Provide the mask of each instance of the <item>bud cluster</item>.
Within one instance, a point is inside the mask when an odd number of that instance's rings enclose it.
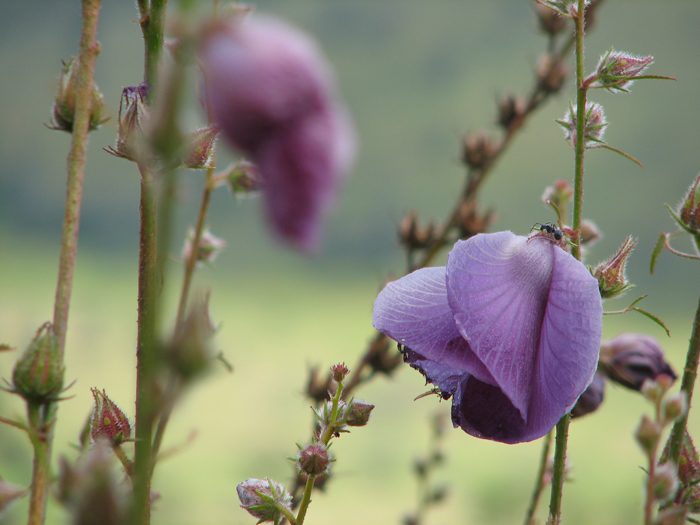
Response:
[[[584,148],[589,149],[600,147],[606,144],[603,139],[605,129],[608,125],[602,106],[594,102],[586,102],[584,120]],[[571,103],[567,114],[561,119],[555,121],[563,127],[566,141],[574,148],[577,142],[577,123],[578,117],[576,113],[576,109]]]

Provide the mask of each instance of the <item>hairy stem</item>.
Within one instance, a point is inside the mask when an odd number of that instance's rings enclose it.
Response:
[[[524,525],[531,525],[534,521],[534,516],[543,490],[545,485],[544,478],[546,473],[547,463],[550,453],[553,435],[551,430],[544,439],[543,444],[539,468],[533,493],[529,507],[525,518]]]
[[[580,231],[583,197],[584,149],[585,141],[584,137],[586,90],[584,84],[584,42],[585,4],[584,0],[578,0],[578,14],[575,18],[575,36],[577,103],[576,120],[577,124],[575,153],[574,195],[572,225],[576,235],[571,253],[579,261],[581,257],[580,246]],[[561,506],[565,473],[565,465],[569,425],[571,416],[568,412],[559,422],[556,427],[555,451],[549,516],[548,523],[557,524],[561,522]]]

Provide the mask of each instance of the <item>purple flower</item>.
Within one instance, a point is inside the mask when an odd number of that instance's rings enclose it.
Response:
[[[454,425],[477,437],[508,443],[531,441],[548,433],[562,416],[570,410],[590,383],[596,370],[602,329],[602,305],[597,282],[583,264],[541,234],[526,238],[507,232],[481,234],[456,244],[449,256],[447,266],[421,269],[387,285],[375,301],[373,319],[375,328],[405,346],[405,360],[439,388],[444,398],[453,397],[452,418]]]
[[[320,235],[320,222],[333,201],[344,173],[348,169],[354,150],[354,135],[344,108],[339,100],[332,71],[321,51],[309,37],[283,22],[263,17],[256,17],[249,20],[234,19],[213,25],[204,37],[200,58],[205,77],[207,103],[227,140],[256,163],[263,180],[267,204],[267,212],[272,228],[282,238],[305,251],[311,251],[317,246]]]

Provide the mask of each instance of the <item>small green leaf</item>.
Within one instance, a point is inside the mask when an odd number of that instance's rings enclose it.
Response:
[[[663,322],[663,321],[656,316],[642,309],[633,306],[632,310],[636,311],[652,320],[662,328],[666,331],[668,337],[670,337],[670,331]]]
[[[637,164],[640,168],[644,168],[641,162],[629,154],[628,154],[617,148],[610,146],[606,144],[602,144],[598,147],[601,147],[609,150],[619,154],[624,157],[632,161]]]
[[[666,239],[666,235],[662,232],[659,236],[651,255],[650,268],[650,274],[654,274],[655,267],[659,256],[663,250],[665,243]]]

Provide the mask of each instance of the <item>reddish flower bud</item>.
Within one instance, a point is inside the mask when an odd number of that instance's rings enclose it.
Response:
[[[144,131],[150,118],[150,112],[146,103],[150,88],[145,82],[137,86],[123,88],[121,97],[118,120],[118,132],[115,146],[104,148],[107,152],[118,157],[133,161],[137,161],[143,153],[145,140]]]
[[[581,222],[580,239],[582,245],[589,246],[593,244],[602,237],[602,233],[600,231],[594,223],[588,220],[584,220]]]
[[[636,77],[639,77],[649,66],[653,61],[653,56],[648,56],[640,57],[629,53],[610,50],[601,56],[596,69],[596,79],[592,84],[592,86],[605,88],[612,93],[627,92]]]
[[[663,428],[656,422],[651,419],[648,415],[644,414],[640,423],[635,433],[635,437],[638,443],[645,452],[652,452],[658,443]]]
[[[638,241],[630,236],[624,242],[617,252],[612,258],[597,265],[593,272],[593,276],[598,280],[601,297],[605,299],[620,296],[635,285],[633,285],[627,282],[625,272],[627,259]]]
[[[237,486],[237,492],[242,507],[254,517],[258,519],[258,523],[268,522],[278,522],[283,516],[281,508],[291,509],[292,496],[287,492],[281,484],[271,480],[248,479]]]
[[[543,192],[542,199],[545,203],[550,202],[554,203],[560,211],[565,210],[574,193],[574,190],[571,184],[568,180],[556,180],[552,186],[547,186]]]
[[[213,157],[215,150],[216,140],[218,136],[219,129],[215,126],[210,126],[195,131],[190,134],[189,141],[189,148],[183,160],[184,167],[192,169],[206,169],[211,167]]]
[[[694,235],[700,234],[700,173],[688,189],[680,204],[678,205],[674,217],[685,230]]]
[[[104,390],[100,391],[96,388],[92,388],[91,391],[94,397],[95,405],[90,425],[90,435],[93,441],[100,439],[104,439],[113,446],[117,446],[131,437],[131,427],[128,419],[121,409],[107,396]]]
[[[663,351],[656,339],[642,334],[622,334],[601,344],[599,370],[611,380],[629,389],[640,391],[645,381],[661,379],[661,376],[666,376],[672,380],[676,378],[674,371],[665,360]],[[646,388],[653,388],[650,383]]]
[[[75,58],[71,58],[65,63],[60,76],[58,91],[52,111],[51,129],[62,130],[70,133],[73,129],[74,118],[76,103],[76,95],[78,80],[79,61]],[[89,132],[98,129],[100,125],[109,119],[105,115],[106,110],[103,96],[96,85],[93,83],[92,102],[90,115]]]
[[[608,124],[602,107],[599,103],[587,102],[585,107],[584,128],[584,148],[589,149],[599,147],[605,144],[603,140],[604,132]],[[555,120],[564,128],[565,138],[574,148],[577,141],[577,121],[576,108],[570,104],[569,110],[562,120]]]
[[[332,203],[354,152],[354,135],[344,108],[339,100],[332,72],[317,45],[302,32],[280,21],[258,16],[243,20],[237,17],[226,22],[215,22],[203,32],[200,59],[206,81],[207,102],[226,139],[255,162],[264,181],[268,215],[273,229],[280,237],[305,251],[311,251],[317,246],[320,235],[320,222]]]
[[[298,471],[311,475],[328,475],[330,470],[330,464],[333,460],[328,453],[327,447],[319,443],[315,443],[300,449],[296,459],[296,464]]]
[[[225,241],[213,235],[209,229],[205,229],[202,233],[200,238],[198,254],[197,253],[196,265],[199,267],[213,263],[216,258],[226,245]],[[187,237],[184,244],[181,257],[186,264],[192,256],[194,236],[194,229],[188,228]]]
[[[351,403],[347,413],[345,421],[348,426],[365,426],[369,420],[372,411],[375,407],[374,405],[358,399],[354,399]]]
[[[331,367],[331,373],[334,381],[338,383],[342,382],[343,380],[349,372],[349,370],[343,362],[342,364],[336,364]]]
[[[581,417],[597,410],[604,400],[605,386],[605,376],[599,372],[596,372],[591,383],[579,398],[571,412],[572,417],[575,418]]]
[[[62,390],[64,373],[65,368],[57,339],[52,325],[48,322],[41,326],[31,343],[16,363],[13,372],[13,387],[14,391],[28,401],[42,404],[55,400]]]

